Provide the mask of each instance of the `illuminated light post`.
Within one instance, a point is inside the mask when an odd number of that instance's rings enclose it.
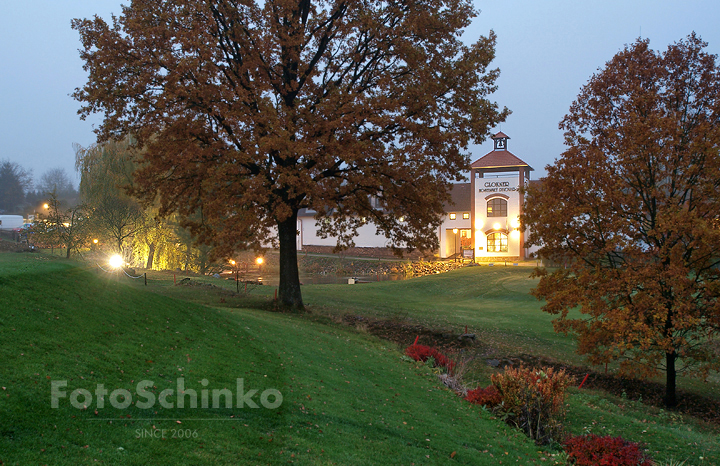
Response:
[[[124,266],[124,259],[118,254],[114,254],[116,255],[111,256],[108,262],[111,267],[116,270]]]
[[[458,237],[457,239],[458,230],[459,229],[455,228],[452,230],[454,234],[455,252],[454,256],[455,260],[456,263],[457,261],[457,243]]]
[[[235,272],[236,278],[236,292],[239,293],[239,271],[237,266],[236,268],[236,261],[232,259],[230,259],[229,262],[233,267]]]

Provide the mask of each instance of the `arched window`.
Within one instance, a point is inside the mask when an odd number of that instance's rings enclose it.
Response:
[[[487,252],[508,252],[508,236],[501,232],[495,232],[487,235]]]
[[[492,198],[487,203],[487,217],[507,217],[507,200],[500,198]]]

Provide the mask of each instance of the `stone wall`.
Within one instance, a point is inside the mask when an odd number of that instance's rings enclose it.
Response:
[[[521,261],[519,256],[498,256],[494,257],[480,257],[476,258],[476,262],[481,263],[516,263]]]

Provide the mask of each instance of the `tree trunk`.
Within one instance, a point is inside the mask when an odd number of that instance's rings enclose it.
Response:
[[[151,243],[149,246],[148,256],[146,264],[146,269],[150,270],[151,269],[152,269],[154,259],[155,247],[155,243]]]
[[[666,353],[666,389],[665,400],[664,400],[666,407],[671,408],[675,407],[677,405],[676,392],[676,369],[675,365],[676,361],[676,354],[673,350],[673,352]]]
[[[297,257],[297,211],[294,211],[292,215],[282,222],[278,222],[279,241],[280,249],[280,266],[279,289],[278,297],[282,306],[290,309],[299,311],[304,309],[300,285]]]
[[[66,257],[68,260],[71,256],[71,248],[68,244],[66,253]]]

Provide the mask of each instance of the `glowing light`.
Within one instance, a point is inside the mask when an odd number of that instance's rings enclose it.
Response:
[[[109,260],[109,265],[113,268],[118,269],[116,268],[121,268],[124,264],[124,259],[119,255],[117,254],[112,256]]]
[[[399,217],[399,222],[404,222],[405,220],[404,216],[400,216],[402,217]]]
[[[229,263],[234,266],[235,264],[236,266],[236,261],[235,261],[231,259],[230,261],[229,259]]]
[[[458,233],[458,229],[456,228],[455,228],[452,230],[454,234],[457,234]]]
[[[49,206],[46,202],[44,205],[43,203],[43,208],[45,209],[49,209]]]
[[[256,260],[257,265],[262,265],[264,262],[264,258],[260,257],[259,256]]]
[[[98,239],[93,239],[93,243],[96,244],[98,244]]]
[[[514,231],[510,232],[510,237],[513,239],[519,239],[520,235],[520,231],[518,230],[512,230]]]
[[[480,219],[476,219],[475,224],[475,229],[477,230],[481,230],[484,224],[482,220]]]
[[[511,226],[516,229],[520,227],[520,222],[518,218],[516,218],[511,221]]]
[[[497,222],[493,224],[493,229],[496,230],[500,230],[501,228],[501,224],[498,222]]]

